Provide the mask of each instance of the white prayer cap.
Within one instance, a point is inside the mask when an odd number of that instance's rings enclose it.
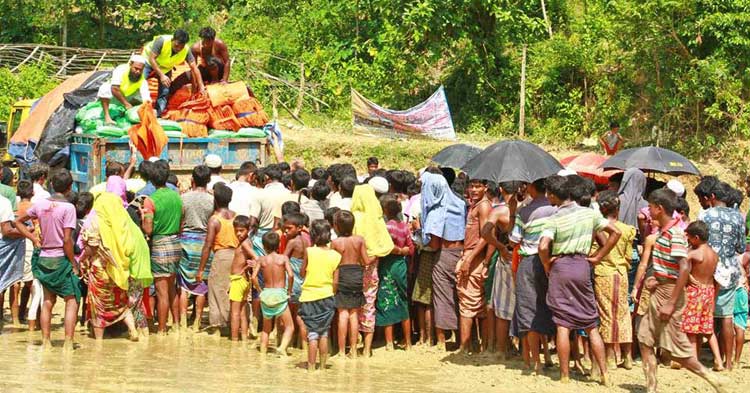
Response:
[[[145,65],[147,63],[147,59],[143,56],[138,54],[132,54],[129,61],[132,63],[140,63]]]
[[[374,191],[379,194],[384,194],[388,193],[389,189],[389,185],[388,180],[380,176],[376,176],[371,178],[368,182],[369,185],[373,187]]]
[[[220,167],[222,166],[222,162],[221,158],[217,155],[213,154],[210,154],[206,156],[204,160],[204,164],[209,168],[215,169]]]
[[[577,175],[577,172],[567,168],[561,169],[563,170],[558,171],[557,175],[562,176],[566,176]]]
[[[666,187],[674,192],[677,196],[682,197],[685,193],[685,189],[684,185],[678,180],[676,179],[672,179],[667,182]]]
[[[148,161],[152,162],[156,162],[160,160],[161,159],[157,156],[153,156],[149,158]]]

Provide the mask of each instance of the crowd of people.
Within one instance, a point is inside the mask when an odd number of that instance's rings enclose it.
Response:
[[[692,223],[685,188],[678,180],[662,183],[633,168],[601,185],[568,171],[529,183],[511,181],[497,184],[431,165],[417,173],[380,169],[377,157],[368,158],[368,173],[359,177],[350,163],[307,169],[301,160],[258,167],[250,162],[243,163],[233,180],[223,178],[221,157],[210,155],[192,171],[190,184],[181,184],[165,160],[150,161],[106,164],[106,181],[85,192],[71,193],[71,173],[36,163],[16,186],[0,185],[0,292],[9,291],[13,322],[25,319],[33,332],[38,315],[44,346],[50,346],[50,321],[56,298],[65,300],[65,347],[71,348],[79,311],[96,339],[117,322],[124,322],[131,340],[193,329],[244,341],[260,332],[259,349],[267,353],[273,329],[281,336],[274,352],[286,357],[288,346],[307,348],[309,370],[325,367],[329,354],[352,357],[371,356],[375,333],[382,331],[386,351],[423,344],[464,353],[496,352],[502,360],[519,352],[531,373],[553,366],[550,351],[557,351],[561,381],[570,381],[570,366],[606,386],[617,367],[632,368],[634,355],[641,353],[649,392],[656,390],[657,359],[672,359],[672,367],[689,369],[721,391],[722,379],[698,361],[700,350],[707,342],[713,354],[713,370],[732,369],[740,360],[748,312],[746,223],[739,209],[744,194],[714,177],[705,176],[693,190],[703,207]],[[336,338],[329,349],[329,334]]]

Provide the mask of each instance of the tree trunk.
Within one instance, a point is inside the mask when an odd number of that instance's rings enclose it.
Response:
[[[547,15],[545,2],[544,0],[540,0],[543,14],[544,21],[547,28],[548,33],[551,39],[553,34],[552,29],[551,23]]]
[[[526,69],[527,45],[524,43],[522,51],[522,67],[521,72],[520,95],[519,122],[519,137],[521,138],[525,137],[525,93]]]
[[[96,0],[97,7],[99,14],[99,47],[104,48],[105,46],[105,38],[106,20],[107,22],[106,15],[106,0]]]

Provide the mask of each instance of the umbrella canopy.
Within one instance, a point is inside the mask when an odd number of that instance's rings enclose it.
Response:
[[[465,144],[454,144],[443,149],[433,156],[430,160],[443,167],[456,168],[460,168],[466,164],[470,160],[482,151],[482,149],[477,147]]]
[[[646,172],[657,172],[674,175],[678,175],[687,174],[700,176],[700,172],[692,162],[683,156],[670,150],[658,147],[650,146],[646,147],[632,148],[621,151],[604,162],[601,167],[605,169],[619,169],[626,170],[630,168],[637,168]]]
[[[559,162],[567,168],[577,172],[579,175],[593,179],[597,184],[606,184],[611,176],[624,172],[618,169],[612,170],[605,170],[600,167],[609,157],[594,153],[583,153],[583,154],[567,157],[561,160]]]
[[[461,168],[472,179],[490,180],[498,183],[509,181],[521,181],[529,183],[555,174],[564,167],[551,155],[536,145],[525,141],[515,140],[509,140],[492,144]]]

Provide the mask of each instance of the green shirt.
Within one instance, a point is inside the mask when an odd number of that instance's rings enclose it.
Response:
[[[16,197],[16,193],[15,189],[11,187],[4,184],[0,184],[0,196],[4,197],[10,201],[13,211],[16,211],[17,209]]]
[[[182,213],[182,201],[180,196],[177,192],[165,187],[157,189],[150,197],[154,204],[153,235],[171,235],[179,233]]]
[[[603,217],[601,213],[590,208],[580,206],[573,202],[569,202],[560,206],[557,213],[549,219],[545,228],[542,233],[542,237],[546,237],[552,239],[553,243],[551,255],[566,255],[579,254],[588,255],[591,249],[592,243],[592,236],[595,232],[599,232],[608,225],[608,220]]]

